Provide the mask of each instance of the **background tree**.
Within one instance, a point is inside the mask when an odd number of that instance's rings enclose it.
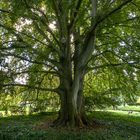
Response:
[[[1,37],[0,44],[0,50],[1,69],[2,73],[5,73],[4,79],[0,84],[3,89],[7,88],[10,90],[17,87],[23,87],[27,90],[32,90],[37,92],[42,91],[48,93],[52,92],[52,94],[56,93],[60,96],[61,106],[58,119],[53,123],[56,125],[81,126],[88,125],[89,122],[85,114],[83,89],[85,76],[89,73],[94,75],[93,83],[96,82],[96,88],[93,84],[93,93],[103,93],[108,100],[113,94],[118,93],[114,96],[118,97],[128,90],[127,97],[132,94],[137,85],[140,65],[139,67],[140,50],[139,47],[139,29],[140,22],[139,17],[140,13],[139,10],[140,4],[139,0],[73,0],[69,1],[63,0],[29,0],[2,0],[0,4],[0,17],[1,15],[0,28]]]

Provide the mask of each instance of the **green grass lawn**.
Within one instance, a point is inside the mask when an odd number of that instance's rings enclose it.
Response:
[[[15,116],[0,118],[0,140],[140,140],[140,116],[136,116],[130,115],[120,112],[95,111],[95,112],[89,114],[90,118],[95,120],[100,124],[99,127],[94,127],[91,129],[82,129],[66,130],[63,128],[50,128],[48,123],[57,117],[55,114],[48,113],[32,115],[28,116]]]
[[[124,111],[129,111],[132,110],[130,111],[140,112],[140,105],[138,106],[133,105],[129,106],[119,106],[118,109]]]
[[[133,126],[136,125],[140,126],[140,113],[136,113],[128,114],[129,113],[125,111],[115,110],[108,110],[104,111],[96,111],[93,113],[91,113],[91,118],[95,118],[94,117],[99,120],[103,121],[107,122],[106,121],[110,123],[113,122],[115,123],[120,122],[118,123],[132,124]]]

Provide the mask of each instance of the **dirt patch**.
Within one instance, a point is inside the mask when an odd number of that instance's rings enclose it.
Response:
[[[46,119],[48,120],[44,120],[40,122],[38,122],[38,123],[34,125],[34,129],[37,130],[46,130],[51,127],[51,126],[53,122],[54,121],[50,120]]]

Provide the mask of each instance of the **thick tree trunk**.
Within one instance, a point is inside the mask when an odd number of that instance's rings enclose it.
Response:
[[[76,107],[75,104],[73,101],[74,99],[68,95],[70,93],[66,93],[62,95],[61,96],[61,107],[58,118],[55,122],[55,125],[58,126],[60,125],[65,126],[76,127],[74,126],[83,127],[84,125],[84,123],[82,119],[84,117],[83,114],[84,116],[83,112],[84,112],[83,108],[78,107],[77,108],[78,104],[79,101],[81,105],[81,101],[82,102],[80,98],[82,97],[79,98],[77,104],[76,102]]]
[[[57,120],[54,121],[54,126],[59,126],[76,127],[83,127],[88,124],[88,122],[85,113],[84,106],[83,89],[83,81],[84,77],[80,75],[77,76],[79,77],[78,81],[73,81],[73,84],[67,89],[66,90],[64,86],[66,86],[65,84],[62,86],[64,90],[60,94],[61,107],[59,112],[59,116],[58,116]]]

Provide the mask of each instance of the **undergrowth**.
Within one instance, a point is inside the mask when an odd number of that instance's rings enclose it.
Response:
[[[27,116],[14,116],[10,117],[0,118],[0,140],[140,140],[140,117],[129,116],[111,112],[103,112],[97,111],[99,112],[94,112],[89,115],[90,118],[92,118],[102,125],[106,126],[105,127],[88,129],[78,129],[70,130],[63,128],[50,128],[49,126],[45,128],[46,129],[40,127],[39,130],[37,126],[41,124],[47,123],[48,121],[52,121],[57,116],[54,114],[45,114],[47,113]]]

